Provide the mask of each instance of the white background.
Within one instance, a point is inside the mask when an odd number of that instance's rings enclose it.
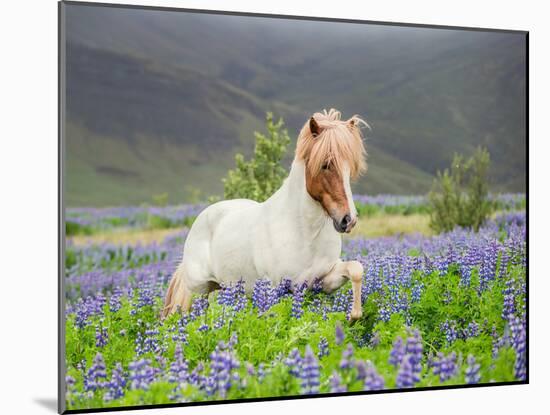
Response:
[[[0,15],[1,44],[0,135],[0,239],[1,243],[0,290],[0,405],[2,413],[22,413],[29,414],[54,413],[57,381],[57,199],[57,5],[55,0],[13,0],[2,3]],[[549,368],[548,361],[549,274],[546,270],[546,244],[548,195],[549,119],[547,104],[549,88],[549,16],[542,1],[409,1],[309,1],[281,0],[268,2],[239,0],[225,1],[125,1],[118,2],[182,7],[404,22],[530,30],[530,358],[531,385],[365,396],[142,411],[141,413],[248,414],[296,411],[320,414],[356,412],[365,413],[391,413],[398,412],[433,414],[496,413],[501,414],[540,413],[542,407],[548,407]]]

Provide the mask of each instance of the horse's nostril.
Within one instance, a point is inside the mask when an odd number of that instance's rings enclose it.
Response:
[[[351,221],[351,218],[349,214],[346,214],[343,218],[341,222],[341,224],[342,228],[346,228]]]

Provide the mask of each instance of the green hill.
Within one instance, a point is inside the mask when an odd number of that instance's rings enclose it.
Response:
[[[106,8],[70,5],[67,9],[67,201],[69,205],[94,205],[140,203],[155,194],[169,192],[171,203],[222,192],[221,178],[232,165],[235,152],[251,153],[254,130],[262,130],[266,110],[284,118],[293,138],[310,113],[335,106],[347,117],[355,113],[365,116],[373,130],[366,132],[370,172],[354,187],[357,193],[421,193],[428,190],[435,172],[448,164],[454,151],[469,153],[479,144],[489,147],[493,160],[493,190],[525,191],[525,60],[523,35],[297,21]]]

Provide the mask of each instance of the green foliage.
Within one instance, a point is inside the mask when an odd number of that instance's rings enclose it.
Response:
[[[70,220],[67,220],[65,225],[66,231],[66,236],[83,235],[89,235],[93,234],[94,230],[90,226],[86,225],[82,225],[76,222],[69,219]]]
[[[470,159],[465,161],[462,155],[455,154],[450,170],[446,168],[443,173],[439,172],[429,195],[431,226],[436,232],[443,232],[452,230],[456,226],[471,228],[477,232],[481,226],[491,214],[492,206],[488,198],[488,192],[489,188],[487,175],[490,164],[490,155],[486,149],[478,148]]]
[[[267,112],[266,119],[267,134],[255,132],[255,141],[254,156],[246,162],[242,153],[235,156],[236,167],[228,172],[227,176],[222,179],[224,186],[224,199],[230,199],[243,198],[255,200],[261,202],[270,197],[281,185],[287,174],[286,170],[282,167],[281,162],[286,153],[290,138],[281,117],[278,122],[274,123],[272,114]]]
[[[153,205],[162,207],[167,205],[168,203],[168,193],[164,193],[160,194],[157,194],[152,196]]]
[[[359,216],[374,216],[380,214],[400,215],[407,216],[415,214],[425,214],[429,212],[429,208],[426,204],[410,205],[405,204],[395,205],[384,205],[366,204],[359,201],[355,201],[355,206]]]
[[[145,229],[168,229],[180,226],[191,227],[195,220],[197,216],[185,216],[183,219],[175,221],[169,217],[152,214],[148,214]]]
[[[232,386],[226,399],[258,398],[301,394],[300,381],[291,375],[282,358],[298,347],[302,355],[307,345],[317,354],[320,338],[328,339],[329,354],[320,358],[321,393],[330,391],[330,377],[336,369],[349,391],[363,391],[363,383],[357,379],[357,368],[340,370],[341,355],[350,343],[353,347],[355,359],[371,361],[389,389],[395,388],[398,369],[389,363],[390,352],[397,337],[408,338],[411,328],[421,331],[423,343],[422,372],[419,387],[465,384],[466,357],[472,354],[480,365],[481,383],[514,380],[515,351],[508,345],[501,346],[493,357],[493,329],[501,336],[507,329],[501,317],[503,309],[503,290],[508,280],[519,285],[526,278],[523,266],[511,264],[479,295],[479,276],[474,268],[469,285],[462,284],[457,264],[452,264],[446,273],[433,272],[428,274],[417,271],[412,275],[411,286],[401,291],[411,303],[410,311],[393,314],[388,321],[380,321],[380,309],[394,302],[394,292],[373,292],[363,305],[364,318],[352,325],[345,321],[345,313],[328,313],[325,317],[310,308],[314,303],[329,304],[336,294],[306,292],[303,316],[299,319],[292,317],[292,298],[286,298],[263,314],[259,313],[248,299],[244,310],[232,315],[217,300],[219,292],[211,294],[209,310],[205,314],[185,326],[186,343],[172,337],[180,326],[180,315],[174,314],[157,327],[160,332],[154,336],[165,349],[166,365],[170,365],[177,344],[182,345],[190,371],[206,363],[219,341],[227,342],[233,333],[238,337],[234,350],[240,362],[239,374],[244,383]],[[127,369],[129,363],[137,358],[134,349],[137,337],[157,322],[163,299],[157,298],[154,305],[135,307],[140,295],[135,291],[132,298],[123,297],[120,310],[112,313],[108,303],[104,305],[103,315],[93,316],[90,324],[82,328],[75,326],[75,314],[69,314],[66,323],[66,356],[69,375],[74,378],[76,391],[83,391],[83,377],[98,352],[103,353],[109,378],[117,362]],[[171,402],[175,389],[188,401],[198,401],[216,399],[188,384],[175,385],[160,381],[151,385],[150,390],[127,390],[123,398],[110,402],[102,401],[101,392],[90,394],[68,394],[69,409]],[[443,383],[427,364],[429,358],[439,352],[447,353],[457,352],[458,373]],[[480,329],[478,335],[449,342],[440,327],[442,322],[454,320],[456,330],[463,330],[471,322],[478,322]],[[109,341],[103,348],[95,344],[95,329],[100,326],[107,328]],[[264,379],[247,374],[247,364],[266,365]],[[113,252],[104,269],[118,268],[120,256],[126,254],[122,250]],[[413,287],[421,282],[424,286],[422,296],[414,302],[411,296]],[[336,344],[335,325],[341,325],[345,334],[344,344]],[[139,358],[150,359],[155,367],[161,370],[153,352],[147,352]],[[220,328],[213,329],[222,316],[225,321]],[[197,330],[205,324],[208,328],[206,332]],[[76,369],[85,361],[85,371]],[[341,290],[351,288],[349,282]]]

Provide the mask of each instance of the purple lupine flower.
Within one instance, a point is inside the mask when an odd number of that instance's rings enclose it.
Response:
[[[412,287],[411,294],[411,300],[412,302],[416,302],[420,301],[421,296],[423,291],[424,285],[423,283],[417,283]]]
[[[383,376],[379,375],[375,368],[373,364],[369,361],[366,366],[365,376],[364,381],[364,390],[369,391],[380,390],[384,389],[385,382]]]
[[[307,283],[303,283],[294,287],[293,299],[291,315],[296,319],[300,319],[304,313],[303,306],[305,291],[307,287]]]
[[[285,365],[289,368],[289,372],[292,376],[299,377],[300,375],[302,363],[302,358],[298,349],[294,348],[290,352],[288,357],[284,361]]]
[[[109,301],[109,309],[111,313],[115,313],[120,310],[121,306],[122,291],[120,287],[116,287],[112,295],[110,296]]]
[[[256,374],[254,365],[252,363],[248,362],[247,361],[245,368],[246,366],[247,375],[250,376],[254,376]]]
[[[335,393],[339,393],[346,392],[347,388],[345,384],[344,385],[340,376],[337,371],[334,371],[331,376],[330,379],[330,392]]]
[[[150,283],[140,283],[138,286],[138,297],[137,308],[141,308],[154,305],[155,299],[156,297],[154,289]]]
[[[385,307],[381,307],[379,310],[379,319],[384,322],[388,322],[390,320],[391,316],[391,311],[389,308]]]
[[[234,288],[236,288],[231,284],[222,284],[219,291],[217,299],[219,305],[232,307],[234,305],[235,299],[235,292]]]
[[[339,345],[343,344],[345,337],[345,335],[341,325],[338,323],[337,322],[335,332],[335,336],[336,344]]]
[[[433,363],[433,373],[439,376],[441,383],[451,378],[456,375],[457,368],[456,365],[456,353],[452,352],[446,356],[443,353],[439,352],[436,358]]]
[[[135,350],[137,355],[140,356],[146,353],[151,352],[157,354],[161,352],[162,348],[157,337],[159,333],[158,329],[146,329],[143,335],[141,331],[137,332],[135,343]]]
[[[422,339],[419,331],[414,329],[412,336],[408,337],[406,342],[405,353],[409,355],[414,377],[414,381],[417,382],[420,380],[420,374],[422,370],[422,366],[421,364],[423,348],[422,343]]]
[[[311,290],[313,294],[318,294],[322,292],[323,290],[323,279],[318,277],[314,279],[311,288]]]
[[[330,312],[344,312],[348,317],[351,310],[352,304],[352,290],[351,289],[347,290],[340,290],[335,292],[332,296],[332,304],[330,308]]]
[[[265,365],[263,362],[259,364],[258,369],[258,373],[257,378],[260,383],[262,382],[265,377],[268,372],[269,374],[269,369],[266,369]]]
[[[96,347],[102,348],[107,345],[108,341],[108,332],[106,327],[100,326],[96,326],[95,337],[96,342],[95,343]]]
[[[87,372],[84,378],[84,391],[94,391],[98,389],[104,388],[106,384],[106,380],[107,376],[105,362],[103,357],[101,353],[97,353],[93,361],[92,365]]]
[[[202,390],[205,388],[206,384],[206,378],[202,373],[204,369],[204,366],[202,362],[199,362],[197,365],[189,375],[188,382],[192,385],[194,385],[198,388]]]
[[[329,345],[327,340],[325,337],[321,337],[321,338],[318,345],[318,356],[320,360],[323,356],[328,356],[329,352]]]
[[[342,358],[340,362],[340,369],[342,370],[351,369],[354,365],[353,352],[354,354],[353,345],[350,343],[348,343],[346,349],[343,350],[342,354]]]
[[[235,300],[233,306],[234,312],[238,312],[242,310],[246,307],[247,301],[247,300],[245,292],[245,284],[244,282],[241,278],[236,284],[234,288],[234,296]]]
[[[227,347],[231,349],[234,349],[238,342],[237,332],[232,332],[232,333],[227,344]]]
[[[108,402],[123,397],[125,393],[124,389],[126,385],[126,381],[123,368],[120,363],[116,363],[115,367],[112,372],[110,380],[107,385],[108,389],[104,396],[104,401]]]
[[[405,355],[402,359],[399,368],[396,380],[396,386],[399,388],[409,388],[414,386],[415,382],[415,375],[413,371],[412,357],[409,355]]]
[[[315,296],[317,297],[314,297],[309,307],[309,311],[310,311],[313,313],[320,314],[322,313],[323,303],[320,297],[319,296]]]
[[[196,329],[200,332],[205,332],[209,330],[209,326],[207,324],[203,324]]]
[[[172,335],[172,340],[175,342],[179,342],[185,344],[189,343],[188,342],[186,330],[187,325],[188,321],[188,316],[186,315],[182,315],[182,316],[178,321],[178,323],[175,329],[176,331],[177,332]]]
[[[319,393],[320,380],[319,379],[319,363],[317,359],[310,346],[307,344],[301,367],[301,371],[300,375],[301,381],[301,389],[303,394],[312,394]]]
[[[156,366],[152,368],[154,369],[155,377],[164,372],[166,368],[167,364],[167,358],[165,357],[161,354],[156,354],[154,358],[156,363]]]
[[[67,390],[68,390],[73,388],[76,382],[73,376],[68,375],[65,377],[65,381]]]
[[[224,326],[226,321],[224,316],[222,313],[214,322],[213,327],[216,331]]]
[[[264,313],[274,304],[275,300],[275,291],[272,286],[270,281],[266,279],[260,279],[255,282],[253,289],[252,298],[252,302],[254,306],[258,309],[260,313]]]
[[[367,372],[367,365],[365,361],[361,360],[357,360],[355,365],[357,372],[357,380],[362,381],[366,380]]]
[[[467,359],[467,367],[465,373],[465,380],[467,384],[475,384],[479,383],[480,379],[480,373],[479,375],[480,365],[476,361],[475,357],[473,355],[469,355]]]
[[[525,380],[527,375],[526,352],[526,329],[525,320],[517,317],[510,321],[512,342],[512,346],[516,354],[516,358],[514,366],[514,371],[515,377],[519,380]]]
[[[507,321],[513,316],[515,312],[514,291],[512,283],[514,281],[510,279],[510,280],[506,281],[506,287],[503,291],[504,298],[503,303],[502,318]]]
[[[105,298],[102,293],[98,293],[97,296],[90,296],[84,299],[80,298],[78,302],[75,306],[75,324],[78,328],[82,328],[90,324],[89,318],[95,315],[103,315],[103,308],[106,302]]]
[[[174,354],[174,359],[170,366],[170,370],[169,381],[175,383],[183,383],[187,381],[189,376],[188,369],[188,364],[183,354],[183,350],[181,344],[177,344]]]
[[[292,294],[292,283],[291,279],[287,278],[283,278],[279,284],[275,289],[275,297],[279,300],[283,298]]]
[[[464,337],[467,338],[477,337],[480,333],[480,328],[479,324],[475,321],[471,321],[468,325],[464,331]]]
[[[246,305],[246,301],[244,285],[244,281],[241,279],[236,282],[237,283],[231,284],[223,285],[219,293],[218,298],[218,303],[221,305],[226,306],[236,312],[242,310]]]
[[[203,296],[196,298],[193,302],[191,308],[190,317],[193,321],[200,317],[204,315],[205,315],[209,305],[208,301],[208,297],[204,296]]]
[[[217,393],[220,397],[225,398],[230,388],[238,379],[238,373],[234,370],[239,368],[240,364],[232,348],[227,345],[221,340],[214,351],[210,356],[210,373],[207,380],[207,392],[209,395],[213,395]]]
[[[396,337],[398,338],[394,341],[392,350],[391,350],[389,359],[389,363],[396,367],[400,364],[405,354],[405,346],[403,343],[403,339],[400,337]]]
[[[456,329],[456,322],[453,320],[450,321],[448,320],[440,324],[440,329],[445,335],[447,342],[450,344],[457,340],[458,336]]]
[[[134,361],[130,362],[128,366],[129,370],[130,389],[135,390],[139,389],[144,390],[148,390],[150,385],[154,380],[154,371],[151,365],[151,361],[147,359],[140,359],[142,360]]]
[[[505,333],[502,339],[501,337],[500,339],[496,326],[493,325],[491,331],[491,336],[493,340],[492,345],[492,357],[495,358],[497,357],[499,350],[502,345],[506,343],[506,331]]]
[[[327,320],[328,316],[328,314],[329,310],[327,306],[325,306],[327,305],[323,306],[322,311],[322,318],[325,322]]]

